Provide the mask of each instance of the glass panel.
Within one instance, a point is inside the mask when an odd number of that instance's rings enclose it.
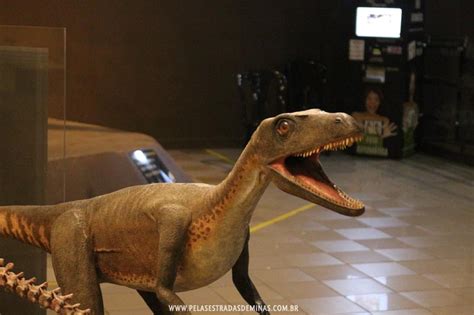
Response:
[[[2,140],[0,166],[0,205],[15,205],[54,203],[63,201],[65,193],[65,115],[66,111],[65,90],[65,28],[10,26],[0,26],[0,136]],[[0,254],[5,260],[15,262],[15,272],[24,272],[27,278],[36,277],[39,282],[46,280],[46,256],[43,250],[15,241],[0,237]],[[45,314],[45,311],[27,301],[21,302],[11,294],[0,293],[0,314]],[[0,208],[0,214],[6,214],[10,207]],[[9,216],[10,224],[20,218]],[[21,221],[20,228],[25,228],[25,221]]]
[[[12,49],[40,49],[44,50],[47,57],[47,82],[46,86],[47,96],[47,104],[46,110],[48,119],[47,124],[48,135],[47,136],[47,149],[48,167],[45,197],[44,201],[49,204],[64,201],[65,189],[65,177],[64,160],[66,152],[65,144],[66,94],[65,90],[66,78],[65,50],[66,32],[65,28],[36,27],[22,26],[0,26],[0,46]]]

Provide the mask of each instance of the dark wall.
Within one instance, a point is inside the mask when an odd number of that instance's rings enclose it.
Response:
[[[67,28],[67,115],[69,119],[148,133],[166,145],[226,145],[239,142],[243,134],[240,124],[240,109],[234,77],[237,72],[253,68],[270,67],[296,57],[318,57],[323,40],[321,34],[327,34],[332,26],[325,23],[331,8],[322,1],[306,0],[293,1],[279,0],[239,1],[233,0],[187,1],[91,1],[67,1],[61,0],[1,2],[0,24],[51,26],[63,26]]]
[[[167,146],[210,145],[226,145],[238,143],[244,134],[240,124],[241,111],[234,80],[235,73],[253,68],[270,67],[298,57],[321,58],[329,67],[329,100],[335,107],[351,98],[351,83],[347,77],[347,54],[345,35],[352,22],[344,18],[343,10],[345,0],[336,1],[310,0],[285,1],[279,0],[239,1],[235,0],[183,1],[104,1],[68,1],[60,0],[38,1],[29,0],[16,2],[0,0],[0,24],[52,26],[67,27],[67,115],[69,119],[148,133]],[[427,2],[426,27],[429,33],[443,35],[461,35],[474,33],[473,20],[470,16],[473,3],[467,0],[431,0]]]
[[[474,40],[474,20],[472,17],[472,13],[474,9],[474,2],[467,0],[454,0],[450,1],[438,0],[430,0],[426,2],[426,29],[428,34],[451,37],[454,36],[464,36],[466,35],[470,37],[471,41]]]

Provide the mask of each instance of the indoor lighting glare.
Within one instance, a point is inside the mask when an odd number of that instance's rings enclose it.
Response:
[[[134,159],[138,161],[138,162],[142,164],[146,164],[148,163],[148,159],[144,153],[144,152],[140,150],[135,150],[132,155]]]

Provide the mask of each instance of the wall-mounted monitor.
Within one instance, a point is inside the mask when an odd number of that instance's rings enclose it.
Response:
[[[356,13],[356,35],[360,37],[369,37],[392,38],[400,38],[402,19],[402,9],[398,8],[374,7],[358,7]]]

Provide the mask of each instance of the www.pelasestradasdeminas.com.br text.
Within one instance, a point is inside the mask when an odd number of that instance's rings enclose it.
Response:
[[[259,313],[264,311],[271,312],[299,312],[299,305],[221,305],[215,304],[217,305],[208,304],[210,305],[169,305],[168,307],[170,311],[175,312],[250,312],[257,312]]]

